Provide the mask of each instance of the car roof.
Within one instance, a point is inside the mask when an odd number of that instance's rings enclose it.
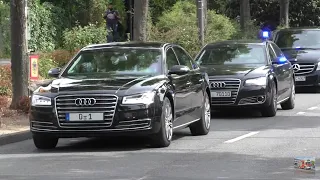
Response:
[[[208,43],[205,47],[211,47],[227,45],[240,44],[255,45],[259,45],[264,46],[268,43],[266,42],[272,42],[267,40],[266,41],[258,40],[227,40],[225,41],[221,41],[212,43]]]
[[[289,27],[291,28],[286,28],[278,30],[279,31],[295,31],[308,30],[312,30],[319,31],[320,29],[320,27]]]
[[[99,48],[107,48],[111,47],[126,48],[132,47],[147,48],[160,48],[164,47],[164,46],[169,43],[159,42],[144,42],[133,41],[129,42],[115,42],[109,43],[95,44],[89,45],[85,47],[84,46],[84,50],[94,49]]]

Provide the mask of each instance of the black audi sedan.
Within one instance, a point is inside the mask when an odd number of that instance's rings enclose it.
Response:
[[[309,28],[290,28],[282,29],[274,33],[274,41],[282,51],[286,57],[292,64],[295,75],[296,87],[313,87],[320,91],[320,84],[320,28]]]
[[[111,135],[120,136],[149,136],[154,147],[166,147],[170,145],[174,130],[190,127],[192,135],[207,135],[210,128],[210,94],[208,76],[202,72],[187,52],[179,45],[155,42],[127,42],[125,43],[114,43],[91,45],[84,48],[62,69],[56,68],[50,70],[49,74],[56,78],[47,87],[40,87],[33,93],[30,117],[30,125],[35,146],[40,149],[55,148],[59,138],[98,137]]]
[[[212,107],[216,109],[235,107],[236,108],[246,107],[253,108],[260,110],[262,115],[266,117],[271,117],[276,115],[278,103],[284,109],[294,109],[295,92],[294,75],[291,63],[286,59],[277,45],[270,41],[224,41],[222,42],[213,43],[205,45],[196,57],[196,61],[202,70],[209,75],[210,86]]]

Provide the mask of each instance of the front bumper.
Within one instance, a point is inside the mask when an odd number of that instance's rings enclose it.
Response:
[[[237,92],[232,92],[232,98],[226,97],[221,98],[211,97],[212,107],[213,109],[230,108],[242,107],[243,108],[260,108],[268,106],[272,102],[271,97],[271,95],[267,88],[259,86],[253,86],[247,87],[241,86]],[[211,89],[211,92],[215,91]],[[229,102],[227,103],[224,102]]]
[[[313,73],[299,75],[295,75],[296,81],[295,80],[296,87],[316,87],[320,86],[320,71],[318,70],[316,71],[311,72]],[[297,79],[302,79],[298,77],[301,76],[305,77],[305,81],[297,81]]]
[[[118,106],[114,115],[111,125],[105,125],[101,123],[93,122],[69,123],[64,120],[59,119],[56,112],[54,107],[32,107],[29,115],[30,123],[30,129],[32,133],[37,134],[44,134],[62,138],[90,137],[114,136],[123,136],[146,135],[157,133],[160,129],[160,120],[161,118],[158,111],[156,111],[154,105],[145,106],[145,107],[130,105],[132,106]]]

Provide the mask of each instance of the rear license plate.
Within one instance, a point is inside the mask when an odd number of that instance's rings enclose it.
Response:
[[[304,76],[296,76],[295,79],[295,81],[306,81],[306,77]]]
[[[102,113],[67,113],[66,116],[66,121],[103,121],[104,119],[104,114]]]
[[[215,91],[217,92],[211,92],[211,96],[214,97],[231,97],[231,91],[217,91],[219,92]]]

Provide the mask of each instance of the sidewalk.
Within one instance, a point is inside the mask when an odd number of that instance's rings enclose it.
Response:
[[[0,118],[1,125],[0,128],[0,138],[3,136],[13,134],[19,132],[27,131],[31,128],[29,128],[29,123],[27,115],[21,114],[14,114],[13,116],[9,117],[4,117]]]

